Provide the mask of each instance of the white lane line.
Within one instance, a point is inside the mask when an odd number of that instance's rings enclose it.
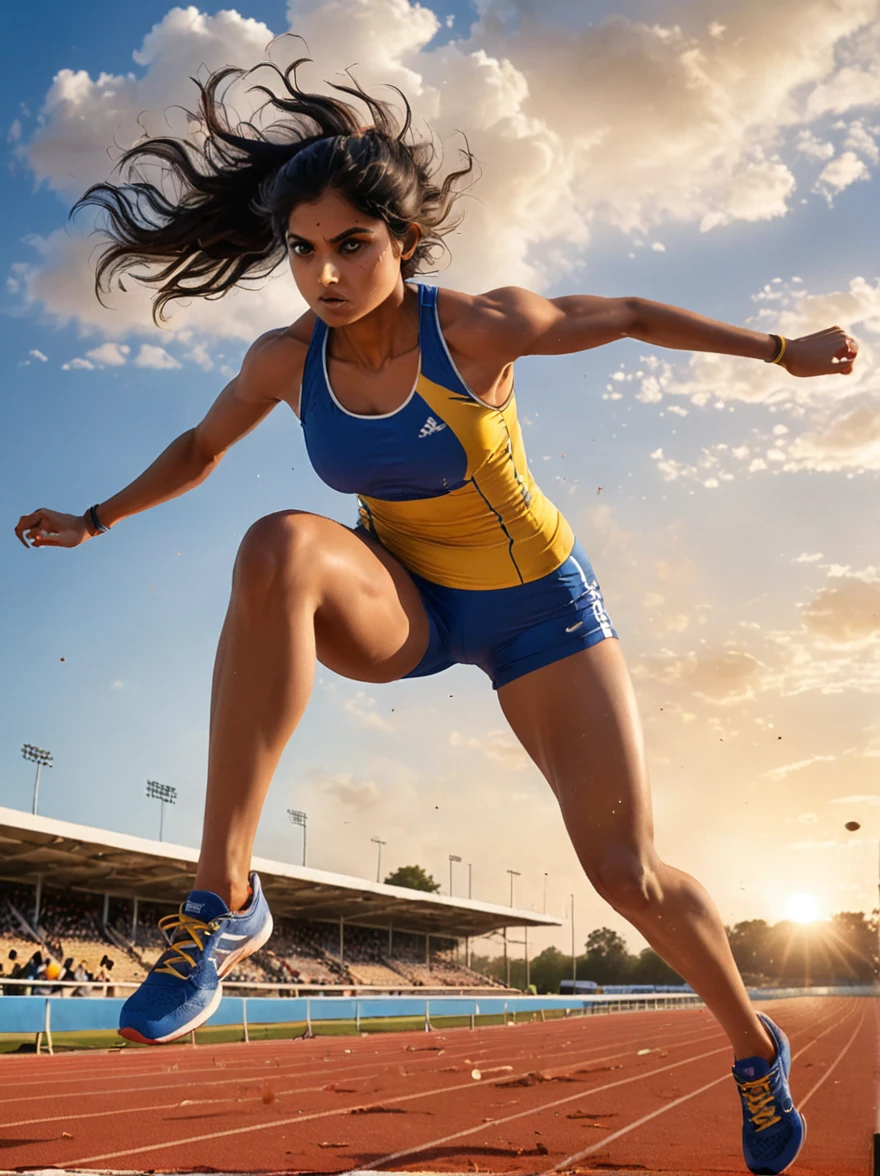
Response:
[[[534,1115],[564,1104],[613,1088],[629,1084],[683,1065],[689,1064],[725,1051],[731,1048],[728,1043],[719,1049],[635,1076],[582,1092],[576,1095],[493,1120],[491,1126],[495,1127],[529,1115]],[[450,1142],[486,1128],[487,1124],[481,1123],[473,1127],[383,1157],[365,1166],[364,1170],[372,1169]],[[553,1171],[606,1145],[611,1140],[629,1131],[675,1105],[673,1102],[612,1136],[605,1138],[594,1147],[564,1161]],[[724,1075],[692,1094],[684,1096],[678,1102],[685,1101],[689,1098],[726,1080],[728,1076]],[[348,1171],[342,1176],[353,1176]],[[835,1014],[831,1012],[829,1018]]]
[[[662,1067],[657,1068],[622,1080],[581,1091],[576,1094],[493,1120],[488,1124],[483,1122],[455,1133],[417,1145],[401,1151],[387,1155],[365,1166],[364,1171],[373,1170],[382,1165],[394,1162],[403,1157],[425,1151],[476,1132],[494,1128],[528,1116],[534,1116],[554,1108],[618,1087],[630,1084],[685,1065],[689,1065],[722,1052],[726,1052],[730,1047],[728,1042],[723,1047]],[[340,1176],[353,1176],[353,1172],[348,1170]]]
[[[857,1026],[849,1040],[833,1063],[804,1097],[799,1104],[799,1109],[803,1107],[822,1085],[830,1076],[843,1059],[846,1054],[859,1034],[863,1024],[867,1015],[867,1010],[864,1010]]]
[[[295,1079],[301,1069],[306,1071],[309,1077],[322,1074],[331,1077],[336,1074],[339,1081],[349,1080],[366,1082],[379,1074],[372,1068],[381,1064],[383,1058],[387,1058],[389,1064],[401,1064],[401,1053],[408,1067],[419,1066],[430,1072],[428,1068],[438,1056],[409,1058],[398,1044],[394,1052],[381,1054],[342,1069],[343,1057],[317,1067],[307,1057],[295,1066],[270,1069],[264,1065],[259,1067],[249,1079],[239,1074],[217,1079],[197,1079],[193,1073],[187,1072],[187,1083],[179,1081],[107,1090],[84,1091],[80,1088],[69,1092],[53,1091],[52,1096],[53,1101],[62,1098],[75,1098],[80,1099],[113,1096],[130,1093],[144,1094],[148,1092],[173,1089],[195,1084],[203,1086],[222,1086],[238,1082],[242,1084],[258,1081],[262,1078],[271,1076],[276,1079]],[[643,1040],[644,1030],[635,1026],[627,1026],[634,1031],[622,1040],[619,1038],[593,1045],[585,1051],[587,1055],[612,1046],[629,1044],[630,1040]],[[484,1054],[483,1061],[491,1060],[488,1046],[478,1046],[478,1042],[461,1043],[461,1057],[466,1053],[474,1059]],[[655,1034],[657,1040],[662,1040],[672,1046],[682,1043],[673,1039],[693,1030],[677,1026],[673,1032],[661,1035]],[[4,1107],[14,1103],[43,1101],[43,1094],[37,1093],[29,1095],[2,1099]],[[541,1056],[550,1060],[557,1056],[565,1061],[565,1070],[569,1068],[570,1056],[561,1049],[543,1052]],[[453,1047],[445,1051],[446,1063],[449,1064],[457,1059],[459,1051]],[[497,1057],[507,1059],[513,1056],[511,1050],[497,1049]],[[205,1067],[203,1072],[207,1074],[214,1072],[214,1067]],[[118,1080],[118,1076],[98,1079],[104,1081]],[[47,1076],[39,1086],[44,1087],[51,1079]],[[159,1072],[148,1076],[163,1077]],[[534,1046],[528,1053],[534,1057]],[[695,1039],[689,1037],[685,1043]]]
[[[186,1137],[144,1145],[140,1147],[67,1161],[78,1167],[90,1163],[130,1155],[149,1153],[156,1150],[186,1146],[190,1144],[214,1139],[247,1134],[312,1120],[326,1118],[347,1113],[351,1108],[346,1106],[327,1111],[314,1112],[285,1119],[279,1119],[270,1123],[260,1124],[214,1132],[192,1137]],[[473,1081],[468,1081],[406,1095],[381,1098],[377,1103],[363,1105],[386,1105],[402,1103],[473,1089]],[[620,1056],[627,1056],[629,1049],[618,1054],[608,1055],[604,1058],[594,1059],[569,1059],[568,1071],[580,1065],[601,1062]],[[518,1074],[511,1074],[504,1080],[508,1081],[527,1076],[528,1070]],[[582,1091],[571,1098],[583,1098],[585,1093],[594,1093],[594,1089],[587,1092]],[[710,1056],[722,1050],[716,1050],[698,1057]],[[720,1028],[707,1036],[716,1036],[721,1032]],[[472,1130],[482,1129],[485,1124],[480,1124]],[[686,1060],[673,1065],[688,1064]],[[662,1072],[654,1069],[651,1073]]]
[[[541,1175],[548,1176],[578,1162],[604,1148],[609,1144],[677,1106],[694,1098],[722,1082],[733,1081],[728,1073],[709,1083],[646,1115],[588,1148],[568,1157]],[[804,1046],[792,1058],[792,1062],[823,1037],[835,1029],[850,1015],[846,1011],[841,1018]],[[823,1023],[821,1019],[814,1023],[818,1025]]]
[[[84,1113],[70,1112],[66,1114],[0,1123],[0,1127],[7,1128],[18,1127],[58,1121],[71,1122],[83,1119],[107,1117],[123,1114],[140,1114],[146,1111],[173,1109],[180,1107],[183,1103],[179,1100],[169,1104],[142,1104],[131,1107],[116,1108]],[[627,1047],[617,1053],[607,1055],[597,1058],[583,1057],[573,1062],[569,1057],[565,1066],[549,1068],[545,1067],[541,1071],[546,1077],[550,1078],[571,1073],[574,1066],[602,1064],[620,1057],[629,1057],[635,1041],[620,1043]],[[203,1105],[226,1104],[233,1102],[246,1102],[262,1098],[262,1091],[251,1096],[242,1096],[230,1095],[226,1097],[186,1100],[186,1105]],[[275,1092],[277,1097],[319,1092],[326,1089],[327,1084],[324,1080],[320,1085],[314,1086],[279,1089]],[[350,1071],[336,1081],[371,1081],[382,1077],[390,1067],[356,1078]],[[707,1040],[707,1034],[700,1035],[678,1041],[665,1043],[673,1049]],[[251,1079],[245,1085],[256,1084],[260,1079]],[[715,1029],[708,1036],[717,1036],[720,1030]],[[592,1055],[596,1049],[590,1049],[585,1052]],[[218,1083],[201,1083],[198,1085],[215,1085]],[[130,1092],[138,1092],[138,1088],[130,1088]],[[277,1079],[287,1075],[272,1075]],[[221,1082],[237,1081],[232,1078]],[[484,1066],[484,1073],[490,1072]],[[115,1090],[112,1094],[123,1093]],[[363,1091],[354,1093],[367,1093]],[[151,1090],[160,1088],[152,1087]]]
[[[163,1062],[160,1069],[155,1065],[147,1069],[128,1071],[121,1073],[110,1073],[98,1076],[94,1075],[94,1063],[90,1060],[81,1070],[73,1071],[68,1069],[66,1073],[53,1075],[52,1080],[54,1084],[71,1082],[85,1078],[95,1082],[115,1082],[123,1078],[148,1078],[153,1077],[160,1078],[166,1073],[174,1073],[181,1078],[187,1075],[196,1075],[201,1072],[211,1072],[211,1067],[207,1067],[204,1063],[191,1065],[186,1064],[189,1058],[198,1063],[198,1059],[192,1059],[192,1053],[181,1058],[182,1066],[177,1062]],[[480,1045],[479,1038],[484,1034],[504,1027],[500,1026],[485,1026],[474,1032],[478,1040],[472,1037],[460,1043],[461,1054],[471,1054],[487,1052],[502,1047],[504,1057],[510,1053],[510,1039],[505,1037],[503,1047],[500,1039],[497,1043],[490,1041]],[[528,1029],[537,1030],[547,1030],[548,1040],[552,1035],[555,1028],[554,1023],[533,1024],[524,1022],[519,1024],[520,1034],[515,1040],[524,1043],[524,1037],[541,1037],[540,1033],[528,1033]],[[382,1043],[385,1048],[374,1050],[372,1056],[373,1060],[379,1062],[384,1057],[396,1059],[402,1050],[402,1044],[399,1040],[393,1043]],[[12,1086],[17,1090],[27,1086],[42,1087],[48,1082],[46,1076],[38,1078],[11,1080],[7,1082],[0,1082],[0,1093],[6,1086]],[[223,1068],[240,1072],[252,1069],[265,1073],[264,1068],[267,1064],[266,1060],[254,1062],[239,1062],[235,1065],[224,1064]],[[568,1021],[564,1022],[560,1021],[560,1028],[563,1024],[571,1032],[576,1032],[581,1025],[596,1024],[595,1018],[576,1018],[575,1022]],[[284,1046],[296,1038],[287,1038],[264,1043],[260,1042],[251,1043],[251,1045],[273,1045],[276,1051],[280,1046]],[[307,1058],[290,1065],[290,1075],[298,1068],[310,1068],[314,1060]],[[246,1046],[243,1042],[221,1044],[215,1047],[208,1045],[200,1047],[205,1050],[224,1049],[228,1046]],[[444,1048],[449,1055],[460,1046],[457,1041]],[[337,1065],[337,1058],[322,1058],[322,1064]],[[345,1059],[342,1050],[339,1045],[338,1063],[343,1063]],[[55,1065],[66,1060],[57,1056],[48,1064]],[[80,1097],[83,1093],[82,1088],[78,1087],[71,1096]],[[635,1033],[639,1030],[636,1025],[627,1025],[626,1029]],[[436,1040],[446,1040],[445,1036],[442,1031],[434,1036]],[[612,1025],[603,1021],[601,1027],[611,1029]],[[427,1061],[431,1059],[413,1059],[413,1065],[417,1061]],[[615,1040],[616,1034],[610,1032],[611,1041]],[[676,1012],[680,1010],[657,1010],[667,1012]],[[176,1053],[162,1056],[177,1057]],[[7,1101],[24,1101],[23,1099],[11,1100]],[[42,1097],[36,1093],[35,1099]],[[104,1092],[95,1091],[96,1095]],[[157,1064],[160,1059],[154,1058]],[[652,1010],[648,1015],[654,1015]],[[635,1017],[639,1014],[629,1014]],[[535,1052],[533,1047],[529,1052]],[[133,1057],[131,1064],[135,1064]],[[172,1065],[177,1068],[171,1070]],[[268,1049],[264,1052],[273,1052]],[[145,1051],[136,1051],[141,1054]]]

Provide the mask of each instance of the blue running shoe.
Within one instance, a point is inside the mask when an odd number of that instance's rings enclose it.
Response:
[[[205,1023],[216,1009],[222,997],[222,978],[241,960],[259,950],[269,939],[273,930],[273,921],[256,872],[249,874],[251,894],[246,907],[236,912],[230,912],[221,898],[210,891],[192,890],[177,913],[163,917],[158,924],[169,946],[152,968],[140,987],[128,998],[121,1011],[119,1033],[128,1040],[149,1044],[167,1043],[179,1038]]]
[[[736,1060],[732,1070],[743,1104],[743,1152],[749,1171],[757,1176],[778,1176],[789,1168],[800,1152],[806,1137],[806,1121],[794,1107],[788,1085],[791,1062],[791,1052],[787,1036],[766,1014],[759,1012],[758,1016],[776,1043],[777,1055],[772,1065],[759,1056]]]

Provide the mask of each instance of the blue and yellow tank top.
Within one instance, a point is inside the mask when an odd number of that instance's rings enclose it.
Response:
[[[453,588],[491,590],[531,582],[551,573],[567,559],[575,542],[573,532],[561,513],[540,491],[528,469],[513,393],[502,408],[491,407],[471,392],[456,369],[438,322],[436,287],[418,283],[420,368],[409,398],[393,413],[365,416],[347,411],[334,396],[327,372],[327,325],[319,318],[315,325],[303,373],[300,413],[308,455],[317,474],[333,489],[359,497],[359,522],[411,571],[432,582]]]

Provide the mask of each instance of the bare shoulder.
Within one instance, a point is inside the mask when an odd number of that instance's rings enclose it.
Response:
[[[524,335],[529,336],[547,301],[541,296],[521,287],[509,286],[474,295],[443,288],[438,299],[438,311],[442,330],[450,346],[460,354],[485,357],[494,356],[499,362],[508,362],[518,356]]]
[[[249,398],[287,402],[294,412],[298,412],[301,380],[315,319],[313,312],[308,312],[289,326],[267,331],[252,344],[245,356],[239,377],[243,393]]]

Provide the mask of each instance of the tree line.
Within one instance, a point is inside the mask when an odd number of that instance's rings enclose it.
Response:
[[[771,925],[760,919],[743,921],[725,928],[734,958],[748,987],[871,983],[879,971],[877,911],[868,916],[861,912],[840,912],[827,921],[801,925],[787,920]],[[592,980],[599,984],[681,984],[686,982],[649,946],[634,955],[629,951],[623,938],[611,928],[601,927],[589,933],[584,952],[575,959],[577,980]],[[558,993],[560,980],[573,978],[573,957],[551,946],[529,961],[529,979],[539,993]],[[526,963],[514,944],[509,946],[507,965],[503,956],[472,956],[472,967],[505,983],[509,964],[511,987],[526,988]]]

